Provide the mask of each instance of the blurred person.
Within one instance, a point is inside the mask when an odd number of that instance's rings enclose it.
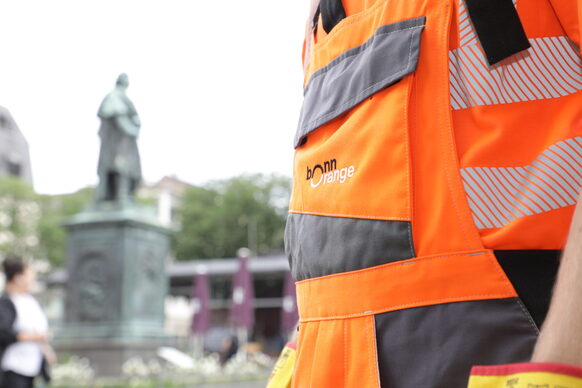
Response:
[[[238,338],[235,334],[231,333],[228,337],[224,339],[223,344],[223,348],[220,354],[221,365],[225,365],[228,361],[238,353],[239,349],[239,343]]]
[[[48,341],[48,320],[37,300],[30,294],[36,283],[36,271],[31,265],[15,258],[7,258],[3,263],[3,269],[6,279],[5,291],[0,297],[0,388],[32,388],[35,377],[42,376],[45,381],[49,382],[48,365],[56,363],[56,356]]]

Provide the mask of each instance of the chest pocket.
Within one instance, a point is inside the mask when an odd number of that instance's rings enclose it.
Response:
[[[343,19],[326,37],[315,45],[310,62],[311,73],[307,85],[298,127],[294,140],[295,154],[293,191],[286,234],[286,247],[295,278],[299,280],[365,268],[414,257],[411,230],[411,186],[408,111],[414,73],[419,60],[421,37],[426,22],[421,5],[417,10],[405,2],[378,1],[366,11]]]

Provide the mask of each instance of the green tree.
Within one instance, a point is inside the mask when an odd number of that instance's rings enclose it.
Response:
[[[13,253],[26,258],[36,258],[42,255],[37,232],[39,222],[41,215],[41,210],[38,201],[38,197],[30,186],[22,180],[12,177],[2,177],[0,180],[0,256],[3,257],[8,253]]]
[[[42,209],[42,216],[38,228],[40,243],[44,253],[53,266],[59,267],[64,265],[66,258],[67,234],[66,230],[62,227],[62,223],[68,218],[81,211],[93,200],[95,188],[88,187],[71,194],[58,195],[54,196],[44,195],[40,198]]]
[[[284,228],[290,189],[290,179],[281,176],[255,174],[257,175],[245,175],[225,180],[211,182],[204,187],[193,187],[186,192],[178,215],[181,222],[181,230],[175,234],[173,244],[177,259],[184,260],[210,258],[232,257],[241,246],[249,246],[257,255],[283,249]]]

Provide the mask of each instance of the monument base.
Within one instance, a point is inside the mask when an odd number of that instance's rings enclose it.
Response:
[[[172,341],[164,335],[165,301],[168,291],[168,280],[166,274],[166,262],[169,250],[169,235],[171,231],[158,222],[152,209],[134,204],[100,203],[69,219],[65,226],[69,233],[68,256],[68,278],[66,291],[65,322],[56,332],[55,345],[62,354],[76,355],[88,358],[97,375],[101,377],[119,377],[123,375],[122,366],[129,358],[138,357],[144,360],[153,359],[158,348]]]

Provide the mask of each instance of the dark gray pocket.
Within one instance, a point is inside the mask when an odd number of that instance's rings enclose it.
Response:
[[[430,388],[466,388],[471,367],[475,365],[489,365],[529,361],[538,334],[537,329],[524,310],[518,298],[501,299],[452,303],[402,310],[380,314],[375,316],[379,369],[382,387],[399,388],[417,387]]]

